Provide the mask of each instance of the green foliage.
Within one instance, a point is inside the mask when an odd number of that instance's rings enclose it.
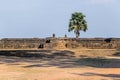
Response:
[[[77,39],[80,34],[79,30],[80,31],[81,30],[85,32],[88,28],[87,27],[87,23],[85,19],[84,20],[85,16],[86,15],[84,15],[80,12],[77,12],[73,13],[69,22],[69,26],[68,30],[69,32],[74,30],[75,35],[76,33],[76,37]]]

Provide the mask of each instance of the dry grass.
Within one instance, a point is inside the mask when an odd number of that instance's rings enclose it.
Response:
[[[114,57],[113,59],[112,55],[116,53],[116,50],[94,49],[94,50],[89,49],[85,49],[79,50],[81,49],[75,49],[71,50],[67,49],[68,50],[55,50],[51,52],[53,54],[47,53],[45,54],[49,54],[47,56],[37,57],[38,58],[34,57],[29,58],[8,56],[9,57],[1,56],[0,57],[0,80],[120,80],[120,65],[117,63],[120,63],[120,58],[118,57]],[[53,55],[52,56],[54,55],[54,57],[47,57],[49,56]],[[65,55],[61,53],[63,53],[68,53]]]

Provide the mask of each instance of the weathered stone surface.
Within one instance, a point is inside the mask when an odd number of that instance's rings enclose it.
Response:
[[[108,39],[104,38],[78,38],[80,39],[72,38],[46,38],[42,39],[38,38],[3,38],[5,39],[1,39],[0,42],[0,49],[45,49],[43,48],[47,49],[51,49],[55,48],[59,49],[70,48],[85,48],[100,49],[113,49],[120,48],[120,38],[106,38]]]

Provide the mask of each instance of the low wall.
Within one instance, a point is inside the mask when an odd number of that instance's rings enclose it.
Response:
[[[3,38],[5,39],[1,39],[0,42],[0,49],[38,49],[42,48],[41,49],[45,48],[46,49],[61,48],[87,48],[98,49],[96,48],[101,49],[113,49],[120,48],[120,38],[78,38],[80,39],[72,38],[42,38],[44,39],[36,38],[16,38],[18,39],[12,38],[13,39],[7,38]]]

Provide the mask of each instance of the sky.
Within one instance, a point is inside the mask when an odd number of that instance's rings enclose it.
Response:
[[[87,22],[88,28],[87,32],[85,32],[81,31],[81,33],[80,37],[85,38],[103,37],[106,38],[112,37],[116,37],[120,38],[120,0],[0,0],[0,38],[40,38],[51,37],[54,32],[56,35],[56,37],[64,37],[65,33],[68,37],[75,37],[75,36],[74,32],[68,32],[68,26],[70,17],[71,19],[71,14],[75,12],[82,12],[85,16],[86,14],[86,18],[85,18]]]

